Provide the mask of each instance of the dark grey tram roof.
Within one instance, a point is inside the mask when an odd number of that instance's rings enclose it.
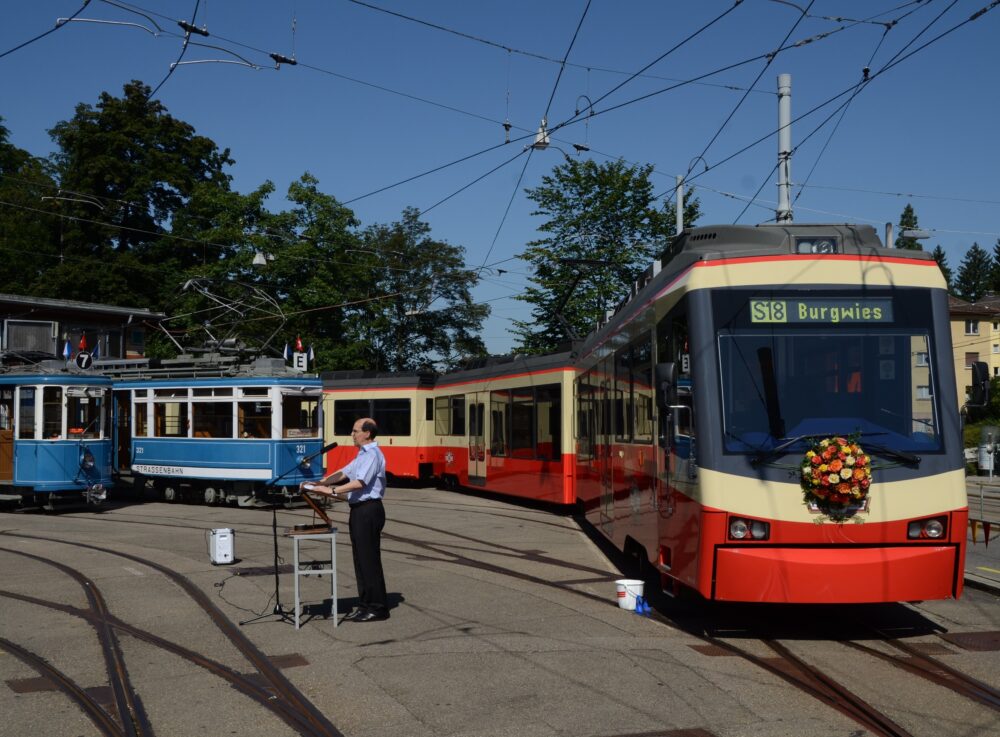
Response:
[[[120,380],[210,378],[277,378],[316,379],[316,375],[297,371],[288,366],[283,359],[266,357],[248,361],[237,356],[216,354],[191,355],[183,354],[173,359],[144,358],[140,359],[103,359],[94,362],[94,371]]]

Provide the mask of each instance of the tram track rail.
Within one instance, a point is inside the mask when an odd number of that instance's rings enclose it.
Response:
[[[245,694],[273,712],[299,733],[307,737],[343,737],[342,733],[280,671],[215,605],[210,598],[186,577],[152,560],[95,545],[33,535],[0,531],[3,537],[59,543],[121,557],[157,570],[180,587],[208,616],[226,638],[254,668],[266,683],[261,687],[250,677],[239,673],[203,655],[127,623],[114,616],[104,607],[95,607],[89,593],[93,590],[98,600],[104,602],[95,584],[81,573],[62,563],[7,548],[0,548],[4,552],[28,556],[58,568],[72,577],[87,591],[91,606],[87,610],[8,591],[0,591],[0,596],[62,611],[90,621],[99,631],[116,629],[180,656],[222,678]],[[128,732],[126,726],[115,733],[128,737],[153,737],[152,727],[146,722],[138,724],[141,731]],[[118,677],[118,665],[108,668],[112,690]]]

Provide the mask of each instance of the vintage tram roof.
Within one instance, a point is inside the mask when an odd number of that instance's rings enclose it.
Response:
[[[176,379],[247,378],[309,380],[318,379],[316,375],[297,371],[288,366],[282,358],[258,358],[249,362],[233,355],[206,354],[197,356],[182,355],[172,359],[109,359],[94,361],[95,370],[118,380],[150,380],[157,379],[172,380]]]

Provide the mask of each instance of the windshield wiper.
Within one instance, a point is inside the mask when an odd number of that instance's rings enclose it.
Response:
[[[889,458],[903,462],[907,464],[917,466],[921,461],[921,457],[914,454],[877,445],[866,443],[863,449],[867,452],[873,452],[883,456]]]
[[[794,444],[803,440],[837,436],[846,437],[850,436],[861,437],[887,434],[883,432],[861,432],[859,433],[809,433],[786,439],[781,443],[773,448],[766,450],[761,449],[750,460],[750,464],[755,467],[777,457]],[[873,445],[865,442],[864,449],[873,451],[881,455],[913,465],[919,464],[921,460],[920,456],[878,445]]]
[[[750,464],[755,467],[759,465],[775,458],[782,454],[783,451],[796,443],[806,439],[817,437],[812,433],[806,435],[802,435],[787,439],[783,442],[773,448],[766,450],[761,450],[750,459]]]

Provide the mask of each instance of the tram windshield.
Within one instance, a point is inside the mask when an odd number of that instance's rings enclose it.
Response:
[[[747,301],[747,309],[760,308],[766,318],[768,308],[795,310],[786,321],[755,319],[751,313],[738,317],[729,311],[729,320],[717,331],[723,413],[724,446],[727,452],[747,453],[770,449],[796,438],[858,435],[864,440],[894,450],[926,453],[942,450],[932,338],[918,314],[930,312],[926,294],[915,293],[911,299],[887,298],[883,300],[821,297],[792,300],[771,298]],[[870,319],[828,321],[833,308],[868,314]],[[809,308],[827,308],[823,318],[809,319]],[[800,444],[789,444],[789,453],[801,450]]]

